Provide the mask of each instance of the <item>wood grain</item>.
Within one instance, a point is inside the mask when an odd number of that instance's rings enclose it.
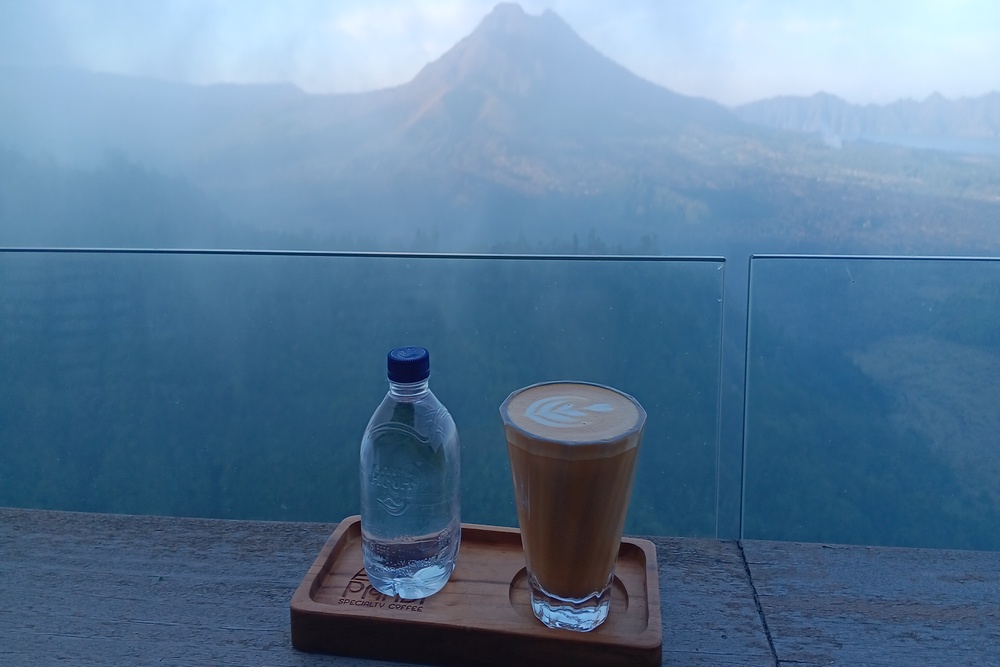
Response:
[[[62,665],[266,665],[275,667],[325,665],[380,667],[399,664],[300,652],[291,647],[289,606],[293,593],[336,526],[332,524],[255,522],[93,514],[0,508],[0,665],[6,667]],[[655,537],[661,595],[664,665],[715,665],[768,664],[766,644],[750,595],[751,589],[734,542]]]
[[[298,581],[334,527],[326,525],[144,517],[0,509],[0,665],[33,667],[51,665],[216,665],[231,666],[390,665],[348,659],[336,661],[293,651],[290,641],[288,603]]]
[[[783,662],[817,665],[982,665],[988,667],[1000,666],[1000,553],[747,541],[742,544],[778,658]]]
[[[651,538],[657,548],[663,629],[663,665],[722,666],[774,666],[775,662],[753,599],[753,592],[737,542],[705,539]]]
[[[462,545],[454,573],[443,590],[427,599],[408,601],[379,593],[369,583],[362,566],[360,516],[345,519],[329,539],[295,593],[291,603],[292,642],[298,649],[343,655],[372,656],[442,665],[485,666],[566,664],[581,667],[634,667],[661,665],[661,624],[655,548],[649,541],[627,538],[621,543],[612,595],[612,610],[606,622],[592,632],[580,633],[549,629],[534,618],[530,607],[524,557],[519,532],[515,529],[463,524]]]
[[[300,667],[331,665],[384,667],[399,664],[305,653],[291,648],[289,605],[294,592],[334,529],[334,524],[281,523],[89,514],[0,508],[0,665],[6,667],[64,665],[257,665]],[[875,664],[1000,666],[1000,553],[918,550],[748,541],[744,542],[656,537],[664,665]]]

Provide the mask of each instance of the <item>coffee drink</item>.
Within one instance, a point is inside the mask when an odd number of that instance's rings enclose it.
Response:
[[[607,387],[577,382],[540,383],[513,393],[501,406],[515,490],[516,501],[534,612],[548,626],[590,631],[606,619],[614,570],[634,475],[635,465],[646,415],[634,398]]]

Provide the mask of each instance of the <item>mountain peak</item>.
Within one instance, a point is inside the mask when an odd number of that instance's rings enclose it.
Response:
[[[481,22],[478,31],[496,31],[509,34],[532,30],[536,30],[544,25],[551,28],[573,31],[562,19],[551,10],[547,9],[539,16],[528,15],[519,4],[512,2],[504,2],[497,5]]]
[[[538,87],[543,80],[549,82],[562,79],[570,72],[589,69],[600,60],[600,66],[619,67],[605,58],[582,39],[558,16],[548,9],[542,15],[528,15],[517,3],[500,3],[481,22],[476,30],[437,60],[426,66],[413,81],[417,85],[445,89],[473,81],[498,91],[519,94],[525,94]]]
[[[512,2],[503,2],[496,5],[492,11],[481,21],[481,25],[504,25],[519,21],[523,21],[527,19],[527,15],[518,3]]]
[[[733,122],[735,117],[714,103],[682,96],[641,79],[588,44],[561,17],[548,10],[539,15],[529,15],[516,3],[497,4],[472,33],[422,70],[401,92],[412,100],[417,112],[408,117],[407,128],[427,120],[436,120],[439,131],[453,130],[457,127],[488,127],[505,132],[530,126],[537,134],[549,136],[571,132],[586,138],[603,128],[622,127],[621,123],[664,126],[690,123]]]

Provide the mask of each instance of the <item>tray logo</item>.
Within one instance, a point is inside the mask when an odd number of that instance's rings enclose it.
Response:
[[[405,599],[398,596],[389,596],[375,589],[370,583],[366,571],[362,567],[347,583],[337,604],[355,607],[365,607],[385,610],[397,613],[422,613],[426,598],[414,599]]]

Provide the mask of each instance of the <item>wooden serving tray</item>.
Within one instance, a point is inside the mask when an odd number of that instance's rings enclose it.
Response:
[[[623,665],[661,665],[662,632],[655,546],[647,540],[623,538],[616,567],[611,611],[606,622],[592,632],[582,633],[547,628],[532,615],[519,530],[463,523],[462,541],[456,567],[447,585],[438,593],[425,599],[409,601],[383,595],[369,585],[363,566],[359,516],[345,518],[326,543],[290,601],[292,645],[298,650],[440,665]]]

